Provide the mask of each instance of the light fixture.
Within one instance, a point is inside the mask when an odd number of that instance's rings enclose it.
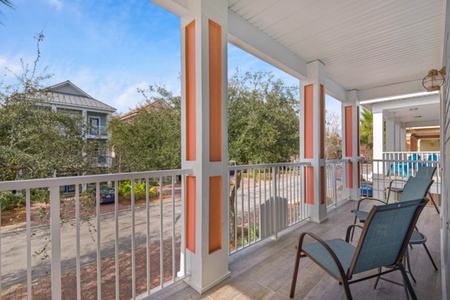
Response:
[[[441,70],[439,70],[433,69],[429,71],[427,77],[426,75],[422,81],[422,83],[423,87],[429,92],[435,91],[439,91],[445,80],[444,75],[446,75],[446,70],[444,66]]]

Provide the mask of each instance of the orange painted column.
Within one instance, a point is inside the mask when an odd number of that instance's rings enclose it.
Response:
[[[346,165],[346,188],[351,199],[358,199],[360,196],[360,168],[359,163],[360,147],[359,128],[360,110],[357,97],[357,91],[349,91],[347,96],[348,102],[343,104],[343,157],[344,158],[349,160]]]
[[[187,271],[190,275],[186,280],[193,288],[202,293],[229,276],[228,263],[228,230],[227,226],[228,208],[227,119],[227,31],[228,9],[226,1],[214,0],[189,1],[188,13],[181,18],[182,48],[182,167],[192,169],[192,174],[186,177],[184,182],[185,200],[184,224],[186,256],[181,259],[186,262]]]
[[[300,152],[301,161],[310,163],[310,166],[305,167],[304,177],[305,185],[304,201],[309,205],[311,220],[317,222],[323,222],[327,219],[326,212],[326,199],[325,160],[325,88],[324,84],[325,80],[325,66],[319,61],[308,63],[308,80],[301,80],[301,87],[302,91],[300,115],[301,119],[300,134],[301,139],[300,143],[301,147]]]

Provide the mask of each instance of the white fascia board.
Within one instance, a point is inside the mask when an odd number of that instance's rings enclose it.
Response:
[[[228,10],[228,41],[243,50],[253,55],[295,77],[301,80],[307,77],[307,62],[303,59],[281,45],[264,33],[244,20],[231,10]]]
[[[435,104],[440,103],[440,94],[433,94],[431,95],[427,95],[419,97],[404,98],[402,99],[372,103],[372,112],[380,112],[384,110],[412,107],[413,106],[422,106],[430,104]]]
[[[437,120],[422,121],[412,122],[406,122],[402,124],[405,128],[409,128],[426,127],[434,127],[432,128],[438,127],[440,126],[439,121],[439,119],[435,119]]]
[[[156,4],[161,7],[162,7],[178,16],[182,16],[187,14],[188,10],[188,1],[184,0],[149,0],[152,2]]]
[[[359,90],[358,95],[359,100],[363,102],[376,99],[385,98],[396,97],[404,95],[413,94],[424,93],[425,91],[422,85],[422,80],[414,80],[416,81],[403,82],[401,83],[384,86],[368,89],[363,90]]]
[[[325,85],[326,93],[336,99],[342,102],[346,102],[348,101],[347,96],[347,90],[337,83],[332,79],[328,77],[326,77],[326,81]]]

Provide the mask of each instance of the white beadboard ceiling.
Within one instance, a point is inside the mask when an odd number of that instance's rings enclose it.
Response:
[[[348,90],[356,89],[361,90],[422,79],[430,69],[440,69],[442,62],[442,54],[444,35],[444,2],[440,0],[318,0],[229,0],[229,9],[307,62],[319,60],[325,64],[328,76],[344,88]]]

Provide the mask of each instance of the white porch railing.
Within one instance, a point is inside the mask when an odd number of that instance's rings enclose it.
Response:
[[[350,160],[346,159],[338,159],[334,160],[326,160],[326,199],[327,207],[336,206],[340,202],[348,198],[349,196],[348,190],[345,188],[347,184],[347,172],[346,163]]]
[[[185,237],[184,232],[184,193],[179,179],[184,180],[184,176],[191,174],[191,169],[149,172],[87,176],[7,182],[0,182],[0,194],[24,199],[23,214],[15,214],[5,218],[10,211],[0,211],[2,218],[0,234],[0,283],[2,299],[27,298],[79,299],[88,298],[141,298],[184,278]],[[304,202],[305,168],[309,163],[283,163],[279,164],[235,166],[229,167],[230,177],[229,253],[233,254],[279,232],[309,217],[308,205]],[[386,188],[392,179],[404,177],[402,173],[387,171],[401,163],[440,165],[438,161],[384,160],[360,161],[361,195],[384,198]],[[346,186],[346,160],[333,160],[326,163],[327,206],[335,205],[348,197]],[[100,205],[102,186],[111,186],[115,199],[114,204]],[[440,170],[438,167],[431,192],[436,195],[440,195],[441,187]],[[127,187],[131,192],[128,199],[120,196]],[[75,191],[69,195],[61,191]],[[48,202],[39,202],[39,196]],[[412,176],[416,171],[411,167]]]
[[[309,217],[309,213],[304,200],[304,167],[309,163],[281,163],[277,164],[233,166],[230,169],[230,214],[229,218],[230,248],[229,253],[233,254],[270,236],[275,236],[281,231]]]
[[[114,298],[132,298],[142,295],[147,295],[183,278],[185,267],[180,258],[184,252],[184,213],[184,196],[180,184],[175,179],[190,174],[190,170],[163,171],[72,177],[5,182],[0,182],[0,191],[3,197],[14,199],[24,198],[24,214],[10,220],[4,218],[0,233],[1,252],[0,257],[0,283],[2,299],[33,298],[57,299]],[[101,191],[103,185],[113,188],[114,204],[100,205]],[[67,185],[73,185],[74,193],[70,195],[64,194],[60,191]],[[128,198],[119,197],[119,189],[127,189],[131,191]],[[6,211],[1,213],[2,217],[6,216]],[[90,185],[94,189],[89,192]],[[45,202],[36,201],[45,199]]]
[[[367,196],[372,196],[378,199],[385,199],[386,195],[386,189],[393,179],[401,179],[406,181],[408,176],[415,176],[419,167],[422,166],[436,166],[436,171],[433,178],[433,183],[430,189],[436,203],[440,203],[440,198],[442,187],[441,173],[439,160],[427,160],[419,159],[415,160],[409,159],[404,160],[360,160],[361,180],[361,187],[365,186],[370,187],[370,195],[364,195]],[[403,184],[401,181],[396,181],[394,186],[399,186]],[[391,195],[391,197],[395,197],[399,195]]]

